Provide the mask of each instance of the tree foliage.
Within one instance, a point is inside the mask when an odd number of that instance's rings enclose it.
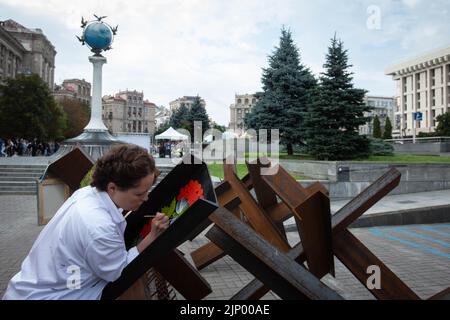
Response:
[[[65,114],[62,109],[55,101],[46,83],[37,75],[34,74],[29,76],[20,76],[15,79],[7,79],[5,83],[0,85],[0,136],[5,137],[22,137],[28,139],[37,138],[43,140],[63,139],[62,133],[66,126]]]
[[[196,96],[193,103],[191,107],[189,108],[183,104],[178,109],[174,111],[170,118],[169,123],[174,129],[184,129],[190,132],[191,139],[195,138],[194,137],[194,122],[197,121],[201,122],[201,135],[200,140],[201,142],[204,132],[210,128],[209,118],[205,108],[202,104],[199,96]]]
[[[65,138],[70,138],[75,137],[81,134],[83,130],[88,123],[90,118],[90,109],[88,105],[84,103],[77,100],[71,99],[64,99],[59,103],[63,110],[66,116],[67,122],[67,126],[63,134]]]
[[[378,115],[375,115],[374,119],[373,120],[373,138],[380,139],[382,135],[381,131],[381,127],[380,122]]]
[[[372,109],[364,103],[365,90],[354,88],[352,74],[349,70],[351,66],[348,62],[348,55],[341,40],[336,39],[336,35],[331,41],[324,66],[325,71],[320,75],[320,83],[313,93],[313,100],[305,116],[305,132],[308,152],[319,160],[340,160],[364,157],[370,152],[368,139],[364,136],[360,136],[358,130],[360,126],[365,124],[369,119],[364,116],[364,112],[368,112]]]
[[[385,126],[383,134],[383,139],[392,139],[392,125],[389,117],[387,117],[385,122]]]
[[[440,115],[435,119],[438,121],[438,125],[436,129],[436,135],[439,136],[445,136],[450,137],[450,112],[446,112],[446,113]]]
[[[282,28],[279,45],[268,59],[269,67],[263,69],[262,81],[263,91],[258,101],[249,114],[246,115],[245,122],[246,127],[256,130],[263,129],[278,129],[280,134],[280,142],[287,147],[288,154],[293,154],[292,144],[301,144],[304,138],[303,119],[306,110],[311,100],[311,90],[316,86],[316,81],[310,70],[301,63],[299,51],[292,39],[291,31]]]

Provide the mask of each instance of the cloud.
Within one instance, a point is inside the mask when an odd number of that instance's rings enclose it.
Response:
[[[229,121],[229,105],[234,102],[234,93],[248,93],[261,90],[261,68],[267,67],[267,57],[278,43],[282,24],[291,29],[295,42],[299,46],[303,62],[317,74],[321,72],[329,40],[336,31],[349,50],[350,61],[354,66],[356,85],[371,90],[390,93],[395,83],[381,72],[393,61],[409,55],[419,54],[423,47],[444,46],[450,37],[449,20],[444,13],[450,6],[445,0],[436,0],[430,3],[418,0],[345,0],[338,2],[323,0],[310,1],[302,0],[228,0],[145,0],[119,1],[80,0],[73,2],[54,0],[35,0],[31,1],[1,0],[0,19],[24,17],[24,21],[16,20],[29,28],[41,28],[57,49],[55,79],[61,81],[66,78],[84,78],[91,82],[92,70],[87,58],[91,53],[74,38],[81,33],[80,18],[93,19],[93,13],[109,16],[105,21],[120,26],[112,50],[105,54],[109,62],[104,66],[103,94],[111,94],[127,88],[144,92],[145,97],[159,105],[168,105],[170,101],[184,95],[200,95],[206,100],[208,113],[217,122],[227,125]],[[367,9],[370,5],[378,5],[381,10],[381,30],[368,30],[366,24],[368,16]],[[12,16],[5,17],[1,12],[13,12]],[[34,17],[33,24],[29,24],[30,17]]]

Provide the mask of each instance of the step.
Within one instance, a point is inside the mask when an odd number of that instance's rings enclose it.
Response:
[[[0,176],[0,182],[7,182],[11,181],[12,182],[26,182],[39,180],[40,176],[23,177],[11,176]]]
[[[12,168],[19,169],[25,169],[29,168],[39,170],[43,170],[48,166],[46,165],[34,165],[30,164],[25,165],[19,164],[0,164],[0,170],[3,169],[8,169]]]
[[[36,191],[14,191],[0,190],[0,195],[13,195],[11,196],[20,195],[36,195]]]
[[[35,176],[39,177],[44,173],[42,172],[1,172],[0,170],[0,178],[3,177],[11,176],[18,177],[26,177]]]
[[[26,188],[30,187],[31,188],[36,188],[36,181],[0,181],[0,188],[2,189],[6,189],[8,188],[13,189],[22,188]]]

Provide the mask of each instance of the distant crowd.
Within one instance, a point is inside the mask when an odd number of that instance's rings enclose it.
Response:
[[[57,152],[60,146],[58,142],[51,142],[41,141],[36,138],[32,140],[27,140],[23,138],[19,138],[3,139],[0,136],[0,157],[27,156],[49,156]]]

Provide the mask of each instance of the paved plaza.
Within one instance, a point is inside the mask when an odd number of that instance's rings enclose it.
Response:
[[[422,298],[427,298],[440,291],[450,286],[450,224],[417,225],[351,229],[356,236],[385,263]],[[18,196],[6,195],[0,197],[0,296],[2,296],[9,280],[19,269],[22,261],[30,249],[34,241],[43,227],[37,226],[37,201],[36,196]],[[206,299],[228,299],[253,278],[249,273],[228,256],[203,269],[201,273],[212,287],[213,291]],[[334,289],[347,299],[374,299],[371,295],[345,268],[340,262],[336,259],[336,279],[328,275],[322,279],[327,285]],[[208,241],[203,233],[193,241],[184,244],[178,248],[186,254],[187,259],[192,262],[189,253]],[[291,244],[295,244],[299,240],[297,232],[288,232],[288,237]],[[279,299],[272,293],[268,293],[264,299]]]

